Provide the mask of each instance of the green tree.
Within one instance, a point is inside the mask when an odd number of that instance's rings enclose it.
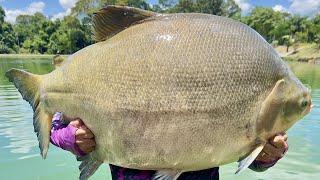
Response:
[[[18,46],[17,48],[15,34],[13,30],[12,25],[6,22],[4,22],[1,24],[0,33],[0,53],[14,53],[18,51]]]
[[[20,47],[27,48],[25,47],[31,48],[30,51],[32,53],[44,53],[45,47],[47,42],[51,32],[55,30],[48,28],[47,27],[53,24],[41,13],[36,13],[33,15],[19,15],[16,19],[16,23],[14,27],[14,31],[15,31],[17,36],[18,44]],[[28,38],[30,41],[34,41],[34,46],[29,46],[29,43],[24,44],[24,43]]]
[[[92,43],[94,42],[91,39],[89,27],[90,20],[87,18],[83,19],[82,23],[81,24],[80,20],[72,16],[66,16],[62,21],[58,21],[60,25],[57,30],[52,35],[49,40],[49,44],[48,45],[49,49],[49,53],[52,53],[57,54],[55,53],[69,54],[79,50]]]
[[[167,9],[173,7],[176,3],[176,1],[174,0],[159,0],[158,3],[160,6],[159,7],[163,9]]]
[[[222,14],[225,16],[230,17],[234,19],[239,20],[241,19],[241,8],[236,4],[234,0],[226,0],[223,8],[224,13]]]
[[[235,17],[240,18],[241,10],[238,5],[233,1],[235,0],[180,0],[176,3],[172,3],[174,2],[170,0],[161,0],[160,2],[159,0],[160,6],[165,8],[165,12],[174,13],[189,13],[193,12],[204,13],[223,16],[231,17]]]
[[[196,0],[195,7],[196,7],[196,11],[203,13],[218,15],[224,15],[224,0]]]
[[[0,53],[13,53],[17,51],[18,51],[18,47],[16,45],[16,41],[15,34],[13,30],[12,25],[6,22],[4,22],[5,14],[5,12],[1,6],[0,7]]]
[[[284,42],[284,46],[285,44],[287,48],[286,47],[286,52],[290,51],[289,50],[289,47],[292,46],[295,41],[292,37],[293,36],[287,35],[286,35],[282,37]]]
[[[254,9],[253,9],[250,15],[245,19],[245,23],[247,24],[261,34],[267,41],[272,42],[272,40],[276,40],[274,38],[274,34],[272,34],[273,30],[277,28],[277,25],[282,23],[283,21],[283,14],[280,12],[276,12],[270,8],[266,8],[258,7]],[[282,27],[279,27],[280,29],[285,27],[287,25],[283,24],[282,25]]]
[[[78,0],[75,5],[72,9],[72,15],[78,16],[79,15],[85,15],[89,16],[96,11],[103,7],[107,5],[119,5],[128,6],[151,10],[151,8],[148,3],[144,0]]]
[[[319,50],[320,48],[320,33],[316,35],[314,39],[314,41],[317,45]]]
[[[0,7],[0,23],[1,25],[4,21],[5,16],[5,12],[1,6]]]
[[[177,4],[173,7],[168,9],[167,12],[172,13],[185,13],[196,12],[196,5],[193,0],[179,0]]]

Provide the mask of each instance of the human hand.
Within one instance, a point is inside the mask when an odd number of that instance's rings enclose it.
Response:
[[[266,144],[261,152],[256,159],[256,161],[259,161],[265,163],[273,163],[275,164],[278,160],[282,158],[287,151],[288,149],[288,145],[287,141],[288,135],[287,137],[286,133],[280,133],[273,137],[268,140],[267,144]]]
[[[77,118],[76,119],[67,117],[65,116],[62,117],[62,113],[58,112],[56,112],[53,117],[52,120],[52,127],[50,136],[50,140],[52,144],[65,150],[69,151],[78,156],[83,156],[89,153],[94,150],[95,146],[95,142],[93,133],[85,126],[81,119]],[[67,125],[61,122],[64,121],[68,124]]]
[[[75,119],[68,124],[78,129],[75,132],[75,142],[76,144],[83,153],[87,154],[93,151],[95,147],[96,143],[95,144],[94,136],[90,129],[87,128],[84,124],[82,120],[78,118]]]

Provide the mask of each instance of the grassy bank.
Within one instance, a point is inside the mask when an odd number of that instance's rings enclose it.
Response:
[[[286,52],[286,47],[284,46],[279,46],[275,48],[283,58],[284,59],[288,61],[308,62],[311,63],[320,63],[320,49],[317,44],[298,44],[300,45],[295,45],[290,47],[288,52]]]
[[[34,58],[41,59],[51,59],[56,55],[46,54],[0,54],[0,58],[13,59],[30,59]],[[67,57],[69,56],[67,55],[61,55],[66,58]]]

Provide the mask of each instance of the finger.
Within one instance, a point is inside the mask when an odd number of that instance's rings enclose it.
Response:
[[[283,157],[284,153],[284,149],[279,149],[270,144],[267,143],[264,147],[263,152],[264,152],[269,155],[275,158],[279,158]]]
[[[287,141],[288,137],[288,135],[286,134],[283,135],[285,141]]]
[[[92,141],[86,141],[78,140],[77,143],[78,147],[82,150],[87,149],[93,147],[94,148],[96,144],[95,143],[95,142],[91,140]]]
[[[76,135],[81,135],[92,134],[92,132],[88,129],[84,129],[80,128],[76,131]]]
[[[256,160],[264,162],[269,162],[277,160],[279,158],[276,158],[272,156],[267,154],[268,153],[262,152],[261,152],[256,159]]]
[[[275,138],[274,141],[270,142],[270,144],[279,149],[285,149],[286,145],[287,147],[287,142],[282,138]]]
[[[271,142],[270,140],[270,144],[280,149],[283,149],[284,150],[288,148],[288,145],[286,139],[287,141],[287,137],[285,136],[284,136],[278,135],[280,136],[275,136],[275,137]]]
[[[80,149],[86,154],[87,154],[91,152],[96,148],[92,147],[88,147],[90,148]]]
[[[283,137],[286,142],[288,138],[288,135],[284,132],[280,132],[282,133],[279,133],[272,138],[275,138],[279,136],[279,137]]]
[[[81,119],[76,119],[72,121],[71,120],[70,125],[71,125],[77,128],[79,128],[83,126],[83,123]]]
[[[88,129],[86,125],[85,127],[84,123],[81,127],[83,129]]]
[[[90,131],[87,133],[83,134],[79,134],[76,138],[83,139],[93,139],[94,137],[94,136]]]
[[[76,130],[76,138],[87,138],[89,139],[94,137],[93,133],[88,129],[84,129],[80,128]]]
[[[281,134],[277,134],[274,138],[274,139],[279,138],[285,140],[283,141],[287,141],[288,137],[289,136],[285,133],[279,133]]]

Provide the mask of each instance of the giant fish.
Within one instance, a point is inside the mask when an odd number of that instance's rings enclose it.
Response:
[[[256,32],[246,25],[228,18],[205,14],[194,13],[160,14],[130,7],[114,6],[107,6],[94,14],[92,19],[93,33],[97,43],[84,48],[73,54],[55,70],[46,75],[37,75],[13,68],[5,74],[21,93],[24,99],[30,103],[34,111],[33,123],[43,158],[47,155],[52,117],[55,112],[61,112],[70,117],[80,117],[95,136],[96,146],[94,151],[82,159],[80,179],[88,179],[103,162],[129,168],[158,171],[154,178],[167,179],[177,179],[181,173],[215,167],[240,160],[238,172],[248,167],[261,151],[269,138],[278,133],[286,131],[301,118],[310,112],[312,102],[309,89],[300,82],[272,47]]]

